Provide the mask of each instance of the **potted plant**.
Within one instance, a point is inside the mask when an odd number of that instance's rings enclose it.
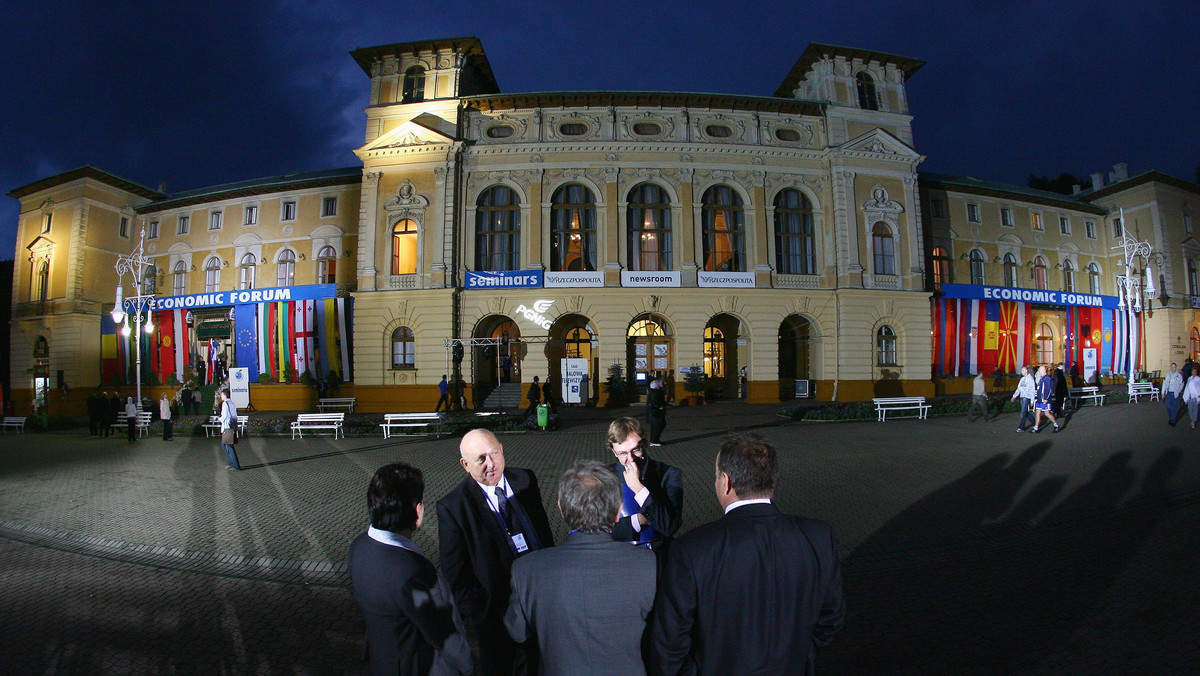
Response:
[[[701,393],[705,391],[706,387],[706,378],[702,368],[697,365],[693,365],[684,375],[684,380],[683,387],[689,394],[685,399],[688,405],[698,405],[702,403]]]
[[[628,405],[629,401],[629,394],[628,387],[622,367],[619,363],[614,362],[610,367],[608,376],[605,385],[606,392],[608,396],[606,406],[611,407],[622,407]]]

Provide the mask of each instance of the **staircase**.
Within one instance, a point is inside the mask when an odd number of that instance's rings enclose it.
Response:
[[[524,401],[523,394],[525,387],[522,383],[502,383],[490,393],[484,401],[481,408],[490,410],[520,411],[523,407]]]

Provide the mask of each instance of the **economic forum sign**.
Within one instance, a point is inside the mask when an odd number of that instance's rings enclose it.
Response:
[[[1119,300],[1116,296],[1108,296],[1071,292],[976,285],[956,284],[941,284],[943,298],[979,299],[1034,303],[1040,304],[1094,307],[1113,309],[1118,308]]]

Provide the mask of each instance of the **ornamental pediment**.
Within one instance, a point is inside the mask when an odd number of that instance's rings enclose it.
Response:
[[[869,132],[847,142],[840,147],[843,152],[905,160],[920,160],[922,156],[906,144],[885,130],[877,128]]]
[[[392,148],[399,148],[420,146],[445,145],[452,143],[454,139],[438,131],[425,126],[412,120],[408,120],[370,142],[358,150],[359,153]]]
[[[53,250],[56,245],[54,241],[44,236],[39,235],[27,245],[26,249],[35,257],[49,255]]]

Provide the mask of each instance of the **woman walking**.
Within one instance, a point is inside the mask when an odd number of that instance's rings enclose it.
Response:
[[[1038,367],[1037,376],[1037,385],[1035,411],[1035,425],[1033,429],[1034,434],[1040,432],[1040,422],[1044,413],[1054,425],[1053,433],[1060,431],[1060,426],[1052,411],[1052,401],[1054,394],[1054,383],[1047,373],[1045,365]]]
[[[226,390],[222,390],[217,394],[220,405],[219,419],[221,435],[221,444],[226,456],[228,470],[241,470],[235,447],[236,441],[236,431],[238,422],[236,409]]]

